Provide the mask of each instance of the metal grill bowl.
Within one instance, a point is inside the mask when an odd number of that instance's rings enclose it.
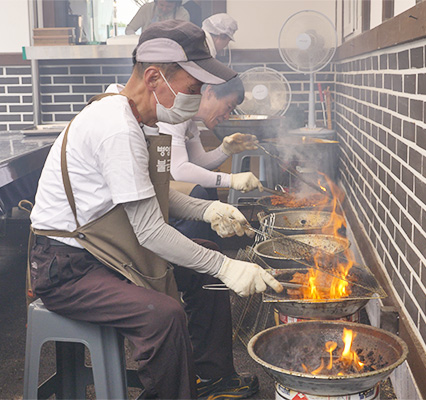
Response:
[[[263,331],[255,335],[248,344],[248,351],[251,357],[263,367],[267,373],[282,385],[298,392],[309,394],[327,396],[342,396],[367,390],[373,387],[379,382],[383,380],[398,366],[406,359],[408,352],[406,343],[395,335],[381,329],[362,324],[339,321],[305,321],[274,327]],[[327,341],[337,342],[339,347],[343,347],[342,335],[344,327],[353,330],[356,335],[351,349],[362,349],[363,354],[371,353],[374,360],[380,359],[383,366],[374,371],[340,375],[314,375],[303,372],[302,362],[308,365],[319,362],[320,352],[324,348]]]
[[[308,233],[321,233],[322,229],[328,224],[331,218],[331,213],[323,211],[301,210],[294,210],[290,211],[286,211],[274,213],[275,215],[275,221],[273,226],[269,226],[269,222],[268,215],[262,216],[259,220],[261,226],[267,229],[271,228],[286,235],[290,235]]]
[[[294,260],[303,259],[303,254],[297,250],[297,246],[287,246],[286,243],[278,238],[266,240],[254,246],[254,252],[266,262],[271,267],[279,269],[294,268],[300,267],[300,263]],[[349,248],[350,244],[349,240],[331,235],[313,234],[308,234],[304,235],[292,235],[290,239],[295,240],[331,254],[337,255],[342,253]]]

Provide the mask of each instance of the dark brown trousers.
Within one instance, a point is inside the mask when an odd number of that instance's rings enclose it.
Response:
[[[48,309],[70,318],[114,327],[134,345],[133,358],[139,362],[138,375],[148,394],[155,395],[161,399],[196,399],[195,378],[196,373],[203,378],[215,378],[233,373],[231,312],[228,292],[203,290],[202,285],[219,282],[215,278],[180,267],[175,267],[175,276],[184,301],[184,307],[169,296],[135,285],[102,264],[85,250],[67,246],[52,246],[47,238],[38,238],[38,242],[31,251],[31,278],[34,292],[41,298]],[[215,244],[202,241],[205,246],[214,248]]]

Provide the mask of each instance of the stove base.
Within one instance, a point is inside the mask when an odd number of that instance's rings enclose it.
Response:
[[[370,400],[379,399],[380,389],[380,382],[374,387],[368,390],[362,392],[349,395],[339,396],[332,396],[324,395],[324,396],[299,393],[285,387],[278,383],[276,383],[275,386],[276,390],[275,395],[276,393],[275,400]]]

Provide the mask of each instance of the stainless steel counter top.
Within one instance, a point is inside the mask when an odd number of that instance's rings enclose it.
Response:
[[[56,138],[60,131],[55,133],[51,132],[49,134],[33,136],[23,134],[22,131],[7,131],[5,132],[0,132],[0,188],[42,167],[52,144]]]

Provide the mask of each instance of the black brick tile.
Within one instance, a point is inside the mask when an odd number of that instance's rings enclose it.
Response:
[[[411,273],[408,267],[403,259],[400,259],[400,273],[402,277],[402,278],[408,287],[410,287]]]
[[[395,116],[392,116],[392,130],[396,135],[401,136],[401,119]]]
[[[0,106],[0,112],[6,112],[7,111],[7,107],[5,106]]]
[[[101,74],[101,67],[99,66],[73,66],[69,68],[72,75],[99,75]]]
[[[75,112],[80,112],[85,106],[85,104],[74,104],[72,107],[72,111]]]
[[[407,294],[405,297],[405,302],[404,300],[405,307],[413,321],[417,326],[418,323],[418,317],[419,315],[417,307],[411,297]]]
[[[1,87],[0,85],[0,93],[2,94],[6,92],[5,87]]]
[[[403,165],[402,168],[402,180],[405,185],[411,190],[413,190],[414,186],[414,176],[412,172],[407,168]],[[406,153],[406,148],[405,151],[405,158],[407,154]],[[401,149],[403,144],[401,142]]]
[[[387,54],[384,54],[380,55],[380,69],[388,69],[388,58]]]
[[[89,76],[85,77],[85,83],[90,84],[110,84],[115,83],[115,80],[110,76]],[[296,90],[292,85],[291,88],[292,90]],[[299,84],[299,89],[297,90],[300,90],[300,86]]]
[[[26,86],[22,85],[20,86],[9,86],[8,88],[8,92],[11,93],[32,93],[32,87],[30,86]]]
[[[421,68],[425,66],[424,55],[424,49],[423,47],[419,47],[410,50],[411,68]]]
[[[426,204],[426,183],[425,179],[421,180],[419,178],[415,177],[414,180],[414,192],[417,198],[424,204]]]
[[[55,104],[43,105],[41,106],[42,112],[51,113],[59,112],[60,111],[62,112],[71,111],[71,107],[69,104],[65,104],[61,103],[62,104]]]
[[[422,167],[422,157],[420,153],[416,150],[412,148],[409,148],[409,165],[413,168],[418,172],[421,173]]]
[[[33,110],[33,106],[31,105],[19,105],[15,106],[10,106],[10,112],[18,112],[16,113],[25,112],[32,112]]]
[[[372,69],[374,70],[378,70],[378,64],[379,66],[378,60],[378,56],[373,56],[372,59]]]
[[[392,88],[392,75],[390,74],[386,74],[384,75],[383,88],[391,90]]]
[[[402,92],[402,77],[399,75],[393,75],[392,78],[392,88],[393,90],[398,92]]]
[[[57,76],[59,77],[54,76],[53,78],[53,82],[56,84],[81,84],[84,82],[84,78],[80,76]]]
[[[55,121],[60,122],[67,122],[71,120],[75,115],[74,113],[72,114],[55,114]]]
[[[116,67],[110,66],[103,66],[102,69],[102,74],[106,74],[123,75],[127,75],[129,78],[132,72],[132,67],[130,66],[120,66]]]
[[[390,114],[386,112],[383,112],[383,125],[390,130],[391,126],[392,119]]]
[[[0,77],[0,85],[13,84],[19,84],[19,78],[17,77],[5,77],[7,78]]]
[[[68,67],[52,67],[40,66],[39,71],[41,76],[44,75],[50,76],[57,75],[68,75]]]
[[[392,277],[392,282],[394,287],[398,294],[401,299],[405,298],[404,297],[405,290],[397,274],[394,273]],[[393,271],[393,269],[391,265],[389,265],[388,268],[392,268]],[[389,273],[389,270],[388,271]]]
[[[414,228],[413,242],[424,258],[425,256],[426,258],[426,238],[425,233],[424,231],[420,231],[415,225]]]
[[[406,250],[406,254],[407,262],[416,273],[419,277],[420,275],[420,266],[421,264],[420,259],[414,251],[410,246],[407,246]]]
[[[397,159],[393,158],[391,160],[391,171],[399,180],[401,177],[401,164]]]
[[[402,136],[406,139],[414,142],[415,140],[415,128],[416,130],[415,124],[407,121],[404,121],[403,124],[403,134]]]
[[[404,92],[406,93],[415,94],[416,92],[416,75],[412,74],[414,75],[405,75],[404,78]]]
[[[5,67],[6,75],[31,75],[31,67]]]
[[[28,123],[24,123],[16,124],[12,123],[10,124],[9,125],[9,129],[12,130],[19,130],[27,128],[32,127],[33,124],[32,123],[26,124]]]
[[[98,85],[86,85],[78,86],[80,85],[76,85],[72,87],[72,92],[75,93],[80,93],[84,94],[89,93],[103,93],[102,86]]]
[[[29,121],[33,121],[33,115],[24,114],[23,117],[23,121],[27,122]]]
[[[32,82],[32,81],[31,77],[24,77],[21,79],[21,83],[26,85],[27,84],[31,84]]]
[[[408,98],[402,97],[398,97],[398,113],[402,114],[403,115],[408,116]]]
[[[422,287],[419,284],[416,279],[413,279],[413,283],[412,292],[414,297],[419,305],[421,310],[425,313],[426,313],[426,293]]]
[[[32,103],[32,96],[22,96],[22,102],[25,103]]]
[[[390,206],[389,210],[394,219],[399,223],[400,219],[400,210],[397,204],[393,198],[391,198],[390,201]],[[394,194],[394,190],[390,190],[392,194],[393,192]]]
[[[376,88],[382,88],[383,86],[383,75],[381,74],[376,74],[375,80],[376,84]]]
[[[52,84],[52,77],[50,76],[41,76],[39,80],[39,83],[42,85],[48,85]]]
[[[426,74],[424,73],[418,75],[418,94],[426,94]]]
[[[420,100],[410,99],[410,117],[419,121],[423,121],[423,101]]]
[[[423,149],[425,149],[426,151],[426,130],[420,127],[417,127],[417,133],[416,144]]]
[[[426,324],[425,320],[420,317],[419,322],[419,332],[422,339],[425,344],[426,342]]]
[[[394,95],[388,95],[388,108],[393,111],[396,111],[397,109],[397,97]]]
[[[1,122],[10,121],[21,121],[21,117],[20,115],[0,114],[0,120]]]
[[[20,103],[20,97],[18,96],[10,96],[4,95],[6,96],[0,96],[0,103]]]
[[[397,69],[397,54],[393,53],[389,54],[388,55],[389,65],[389,69]]]
[[[403,69],[408,69],[409,67],[409,50],[405,50],[398,53],[398,67],[400,70]]]
[[[57,102],[73,103],[77,102],[81,103],[84,102],[84,96],[82,95],[55,95],[54,97],[54,101]]]
[[[413,228],[413,226],[407,216],[405,216],[402,212],[401,219],[401,226],[404,231],[409,238],[412,238]]]
[[[68,86],[63,85],[63,86],[56,85],[53,85],[49,86],[42,86],[40,87],[40,91],[42,94],[46,94],[51,93],[49,94],[64,93],[69,93],[70,89],[70,87]]]
[[[392,134],[388,134],[388,138],[387,142],[388,148],[391,152],[391,153],[395,153],[396,151],[396,139]]]

